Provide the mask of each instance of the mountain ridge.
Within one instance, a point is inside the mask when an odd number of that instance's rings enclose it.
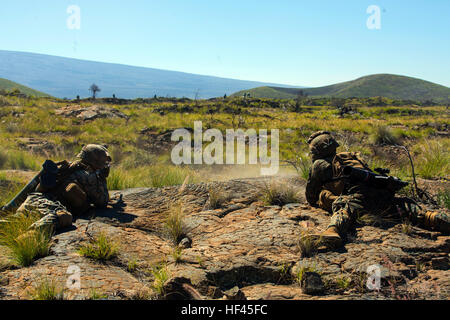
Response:
[[[399,75],[389,74],[375,74],[365,76],[352,80],[321,87],[309,88],[285,88],[269,86],[255,88],[234,93],[233,96],[239,96],[247,92],[253,97],[262,98],[295,99],[301,90],[305,94],[312,97],[334,97],[339,98],[362,97],[371,97],[382,96],[387,98],[407,100],[416,100],[420,101],[431,100],[438,102],[450,102],[450,88],[428,81],[417,78]]]
[[[253,88],[263,85],[275,85],[279,87],[290,87],[286,85],[225,78],[174,71],[112,63],[100,62],[25,52],[0,50],[0,76],[47,93],[56,97],[63,98],[63,97],[74,98],[78,95],[85,97],[90,95],[88,89],[92,83],[96,83],[101,89],[98,97],[109,97],[114,94],[121,98],[132,98],[158,96],[210,98],[231,94],[236,91]]]
[[[0,90],[11,91],[15,89],[17,89],[22,93],[30,96],[43,97],[49,97],[51,96],[47,94],[26,86],[10,80],[2,78],[0,78]]]

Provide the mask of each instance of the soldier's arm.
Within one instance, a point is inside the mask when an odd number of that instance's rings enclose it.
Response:
[[[316,160],[310,169],[309,176],[306,187],[305,195],[307,200],[309,204],[313,206],[317,206],[317,202],[319,198],[320,193],[324,184],[332,179],[333,175],[332,167],[330,163],[324,160]]]
[[[88,198],[89,202],[100,208],[104,207],[108,204],[109,198],[109,194],[107,188],[106,178],[94,171],[78,170],[74,175],[76,180],[86,194]]]

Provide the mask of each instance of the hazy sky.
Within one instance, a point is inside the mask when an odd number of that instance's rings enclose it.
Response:
[[[47,0],[31,1],[2,1],[0,9],[0,49],[31,52],[98,61],[118,63],[240,79],[308,86],[319,86],[352,79],[374,73],[390,73],[411,76],[450,86],[450,0],[389,0],[296,1],[234,0]],[[70,29],[66,21],[73,16],[66,11],[71,4],[80,7],[80,29]],[[379,21],[381,29],[369,29],[366,22],[375,12],[365,12],[371,4],[380,7],[380,20],[372,20],[372,27]],[[71,27],[77,26],[77,20],[70,19]]]

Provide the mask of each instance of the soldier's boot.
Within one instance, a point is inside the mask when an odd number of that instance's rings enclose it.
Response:
[[[56,214],[58,218],[58,223],[57,228],[63,228],[71,226],[73,221],[73,215],[66,211],[58,211]]]
[[[450,234],[450,217],[444,213],[441,213],[433,211],[427,211],[424,216],[424,226],[428,229],[436,230],[445,234]]]
[[[322,234],[321,232],[320,242],[324,244],[327,248],[331,248],[332,249],[341,247],[343,242],[342,239],[337,230],[336,227],[333,226],[328,228]]]
[[[303,241],[304,240],[317,241],[319,245],[324,245],[326,248],[331,249],[335,249],[341,247],[343,243],[342,239],[337,230],[336,227],[332,226],[328,227],[325,231],[321,233],[309,234],[302,236]]]

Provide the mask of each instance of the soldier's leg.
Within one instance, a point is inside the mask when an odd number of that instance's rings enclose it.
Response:
[[[353,195],[344,195],[339,197],[333,202],[332,206],[332,210],[333,214],[328,228],[335,228],[338,233],[342,236],[346,235],[350,226],[354,223],[358,216],[362,214],[364,208],[363,203],[362,195],[355,194]]]
[[[450,234],[450,216],[447,212],[428,211],[424,210],[416,203],[412,199],[406,198],[396,198],[395,203],[397,210],[401,217],[405,218],[413,224],[428,230],[433,230],[441,232],[445,234]]]
[[[335,195],[330,191],[328,190],[322,190],[319,195],[319,198],[318,203],[319,207],[331,213],[332,211],[332,205],[334,201],[339,197]]]
[[[30,229],[39,229],[53,234],[58,229],[71,225],[72,221],[72,215],[67,210],[59,201],[55,200],[44,194],[40,193],[32,193],[27,198],[24,203],[20,206],[15,215],[26,215],[32,213],[37,213],[41,218],[31,225]]]
[[[333,214],[330,223],[325,231],[321,233],[308,234],[303,236],[302,239],[308,238],[313,240],[317,240],[328,248],[336,248],[342,246],[342,237],[345,236],[350,226],[362,211],[363,207],[362,195],[358,194],[349,195],[340,196],[332,203],[332,210]]]

